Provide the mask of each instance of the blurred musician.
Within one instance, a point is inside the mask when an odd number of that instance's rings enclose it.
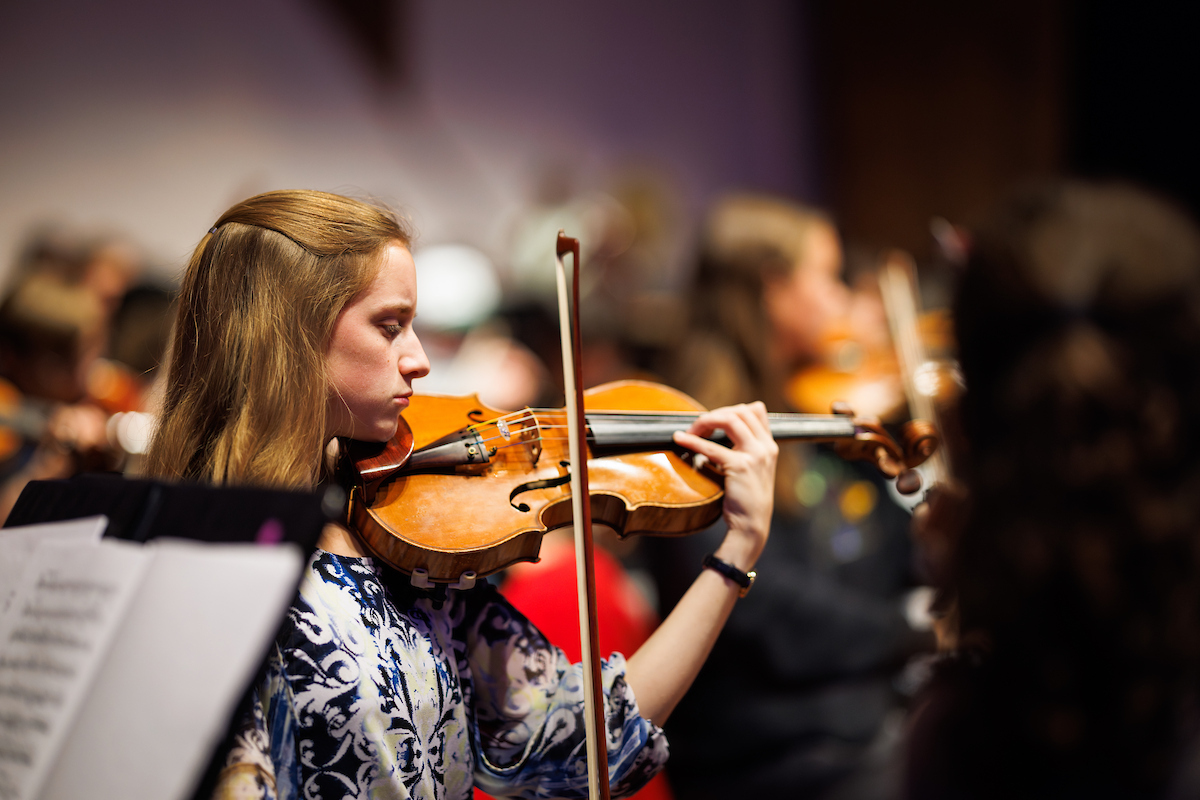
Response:
[[[32,274],[23,277],[0,302],[0,519],[5,518],[28,480],[62,478],[86,469],[108,468],[110,463],[106,429],[108,415],[96,405],[86,402],[89,375],[107,342],[107,314],[94,293],[82,286],[66,284],[53,274]]]
[[[932,645],[931,634],[912,628],[904,612],[906,595],[914,583],[908,514],[889,499],[887,485],[868,469],[849,464],[814,446],[781,445],[772,535],[755,585],[735,610],[708,663],[669,723],[673,754],[668,775],[679,800],[725,797],[863,797],[888,780],[890,747],[897,739],[903,701],[892,681],[909,656]],[[737,194],[718,201],[709,218],[688,303],[694,323],[679,348],[664,355],[660,369],[666,380],[709,406],[762,398],[770,411],[792,411],[787,389],[790,376],[822,358],[832,330],[843,330],[855,303],[842,277],[842,250],[837,231],[826,214],[775,198]],[[713,530],[690,537],[644,542],[653,561],[664,613],[679,594],[683,579],[721,533]]]

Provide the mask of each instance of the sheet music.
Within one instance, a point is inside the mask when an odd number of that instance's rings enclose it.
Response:
[[[7,608],[0,618],[0,800],[23,800],[36,797],[59,746],[66,735],[142,577],[150,555],[137,545],[113,540],[80,544],[69,533],[63,540],[42,541],[25,563],[24,573],[16,583]]]
[[[296,591],[305,556],[297,545],[210,544],[201,542],[159,539],[145,546],[156,553],[138,597],[117,634],[111,650],[42,790],[41,800],[74,800],[81,797],[152,798],[159,800],[187,800],[225,730],[236,705],[250,683]]]
[[[0,614],[0,800],[50,800],[85,797],[148,797],[187,800],[225,730],[235,706],[252,679],[294,593],[305,556],[297,545],[208,544],[203,542],[159,539],[145,545],[99,538],[107,521],[101,518],[0,530],[0,601],[8,605]]]
[[[65,541],[83,544],[98,542],[107,526],[108,519],[103,516],[94,516],[71,521],[37,524],[4,529],[0,529],[0,616],[4,612],[24,573],[28,562],[39,545],[48,541]]]

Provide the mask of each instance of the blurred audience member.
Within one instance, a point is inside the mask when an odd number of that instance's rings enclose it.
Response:
[[[888,772],[905,700],[893,682],[911,655],[932,646],[932,634],[912,628],[905,614],[905,600],[914,583],[908,514],[889,499],[887,484],[870,468],[844,462],[823,449],[794,443],[781,445],[773,530],[751,591],[740,601],[697,680],[666,725],[673,752],[668,774],[679,800],[738,797],[838,798],[883,796],[894,776]],[[852,307],[850,288],[842,281],[842,252],[838,233],[826,214],[776,198],[738,195],[718,201],[708,221],[688,303],[694,321],[678,348],[665,354],[659,369],[669,382],[709,407],[762,399],[771,411],[791,411],[786,387],[792,374],[820,358],[830,330],[843,324]],[[666,614],[721,535],[718,527],[694,536],[645,541]]]
[[[0,481],[0,518],[6,517],[26,481],[64,477],[81,470],[105,467],[109,464],[106,431],[107,416],[99,407],[85,402],[89,372],[105,348],[107,337],[107,319],[103,307],[92,292],[80,286],[64,284],[56,275],[28,274],[0,301]]]
[[[905,795],[911,798],[1194,798],[1200,791],[1200,464],[1200,420],[1191,417],[1200,407],[1200,233],[1182,213],[1161,199],[1124,186],[1065,183],[1027,191],[1015,198],[975,235],[954,310],[967,393],[960,403],[968,456],[957,470],[969,497],[962,512],[932,515],[963,520],[958,530],[941,530],[952,544],[944,588],[957,605],[959,648],[939,664],[912,717]]]
[[[169,334],[170,293],[157,286],[137,283],[145,261],[137,249],[119,236],[86,236],[57,226],[34,231],[15,266],[13,281],[0,310],[0,377],[3,381],[0,422],[5,431],[0,474],[6,484],[0,496],[0,515],[6,515],[27,480],[64,477],[79,471],[127,467],[144,448],[151,420],[144,412],[155,369],[162,359]]]

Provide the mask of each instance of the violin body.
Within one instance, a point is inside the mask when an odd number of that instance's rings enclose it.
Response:
[[[537,412],[537,428],[511,434],[510,446],[498,447],[484,469],[458,470],[450,480],[444,470],[405,474],[403,469],[379,485],[370,504],[351,502],[350,522],[376,554],[405,573],[424,570],[431,582],[457,583],[466,572],[487,576],[519,561],[536,561],[544,533],[572,523],[565,411]],[[593,523],[611,527],[623,537],[637,533],[682,534],[706,528],[720,516],[723,491],[719,476],[705,469],[696,469],[680,453],[669,450],[624,453],[589,460]],[[483,420],[503,419],[506,413],[485,407],[473,396],[460,398],[416,395],[403,416],[413,431],[413,450],[418,452],[440,438]],[[695,401],[667,387],[637,382],[618,382],[585,392],[585,411],[703,411]]]
[[[447,583],[466,586],[517,561],[536,561],[544,533],[573,523],[565,411],[527,409],[509,414],[483,406],[476,397],[415,396],[404,413],[402,432],[386,446],[355,443],[349,454],[352,484],[348,521],[380,559],[413,576],[416,584]],[[672,444],[671,431],[687,429],[702,407],[689,396],[663,385],[639,381],[620,381],[585,391],[584,407],[588,428],[588,477],[593,523],[610,527],[622,538],[636,534],[681,535],[700,531],[720,518],[724,494],[721,477],[685,450]],[[923,461],[938,444],[930,429],[914,433],[905,454],[882,432],[848,416],[772,415],[772,429],[786,425],[776,437],[829,441],[846,457],[870,458],[892,476]]]

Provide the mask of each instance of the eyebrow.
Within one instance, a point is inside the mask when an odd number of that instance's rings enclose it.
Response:
[[[407,301],[401,302],[385,302],[387,301],[378,304],[372,314],[395,313],[401,315],[408,315],[415,316],[415,304]]]

